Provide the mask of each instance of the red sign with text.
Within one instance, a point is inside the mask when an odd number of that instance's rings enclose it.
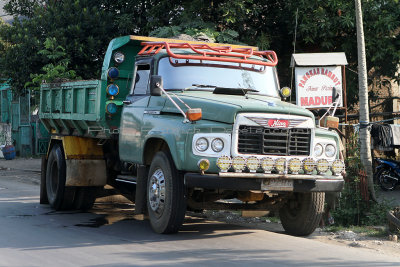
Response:
[[[269,127],[276,128],[287,128],[289,125],[289,121],[287,120],[277,120],[272,119],[268,120],[268,123]]]

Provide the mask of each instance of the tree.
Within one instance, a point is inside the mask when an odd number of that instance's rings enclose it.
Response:
[[[56,38],[57,44],[64,48],[70,60],[70,68],[83,78],[98,77],[102,57],[109,41],[115,37],[128,34],[165,36],[177,33],[186,33],[194,36],[204,33],[219,42],[238,42],[258,46],[262,49],[275,49],[280,58],[279,73],[282,84],[290,84],[289,62],[293,48],[293,34],[295,26],[295,16],[298,8],[297,52],[324,52],[345,51],[349,62],[349,68],[354,70],[357,63],[357,53],[354,6],[351,1],[341,0],[330,1],[314,0],[285,1],[271,0],[154,0],[134,0],[130,1],[114,0],[66,0],[62,1],[50,0],[7,0],[7,11],[16,16],[23,16],[9,28],[0,27],[0,36],[12,45],[12,49],[4,55],[6,75],[12,78],[13,88],[22,88],[32,73],[38,73],[48,62],[47,58],[36,53],[44,48],[43,44],[46,38]],[[364,19],[369,22],[365,26],[367,62],[370,78],[385,76],[396,79],[397,64],[400,60],[400,12],[398,0],[377,0],[364,2]],[[357,75],[347,71],[348,103],[358,102]]]
[[[358,61],[359,83],[359,100],[360,111],[359,115],[360,127],[360,151],[361,161],[363,165],[367,172],[369,189],[370,189],[371,195],[374,200],[376,199],[375,194],[373,179],[372,161],[370,143],[370,134],[367,128],[369,121],[368,89],[367,80],[367,70],[366,59],[365,46],[363,24],[361,4],[361,0],[355,0],[356,12],[357,39],[358,53]]]

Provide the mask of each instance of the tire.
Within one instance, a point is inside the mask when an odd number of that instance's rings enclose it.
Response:
[[[47,198],[46,180],[47,162],[46,155],[42,156],[41,165],[41,173],[40,192],[40,204],[49,204],[48,197]]]
[[[160,151],[154,157],[150,166],[147,182],[147,194],[146,198],[147,208],[151,226],[156,233],[165,234],[174,233],[178,231],[184,220],[186,209],[186,203],[183,178],[176,169],[170,154],[168,152]]]
[[[284,228],[286,232],[292,235],[299,236],[305,236],[309,235],[315,231],[321,220],[323,213],[324,209],[325,193],[319,192],[314,192],[310,193],[294,193],[294,199],[290,199],[279,211],[280,219]]]
[[[376,176],[377,177],[377,181],[382,190],[386,191],[390,191],[394,190],[398,182],[398,181],[392,179],[388,179],[384,177],[387,175],[397,176],[394,174],[391,168],[386,167],[379,170]]]
[[[65,186],[66,178],[66,164],[63,150],[60,144],[55,144],[52,148],[47,161],[46,178],[46,189],[48,201],[51,207],[56,210],[67,210],[73,208],[73,203],[75,195],[75,188]]]
[[[74,205],[74,209],[85,211],[86,211],[92,208],[95,202],[98,190],[98,188],[96,187],[80,187],[76,189],[76,192],[73,207]]]

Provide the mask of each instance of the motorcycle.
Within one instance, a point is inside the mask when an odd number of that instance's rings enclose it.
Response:
[[[375,178],[378,183],[383,190],[385,191],[389,191],[394,190],[397,185],[399,184],[400,174],[400,162],[392,160],[386,159],[376,159],[379,165],[376,167],[376,171]]]

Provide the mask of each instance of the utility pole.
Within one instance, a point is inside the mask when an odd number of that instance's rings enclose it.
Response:
[[[358,61],[358,69],[359,91],[359,102],[360,110],[359,114],[360,130],[359,134],[360,142],[360,152],[361,162],[365,169],[368,177],[368,185],[371,196],[373,200],[376,200],[373,179],[372,158],[371,154],[370,141],[370,134],[367,128],[369,121],[368,91],[367,76],[366,58],[365,49],[365,44],[363,26],[362,12],[361,5],[361,0],[355,0],[356,23],[357,33]]]

